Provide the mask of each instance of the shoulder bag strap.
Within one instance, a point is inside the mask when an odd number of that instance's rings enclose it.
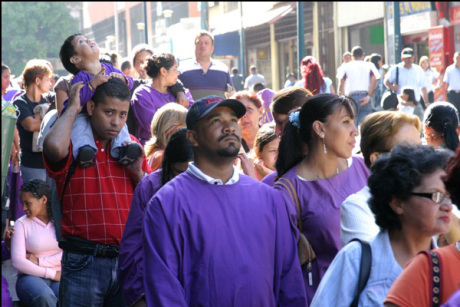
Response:
[[[350,241],[350,242],[354,241],[358,241],[361,245],[362,249],[359,275],[357,293],[353,301],[349,307],[358,307],[359,298],[361,293],[364,289],[367,284],[370,274],[372,262],[372,253],[370,245],[368,242],[356,238]]]
[[[303,229],[302,224],[302,212],[299,200],[296,192],[294,187],[292,183],[289,179],[283,178],[278,179],[278,183],[282,185],[289,193],[291,197],[295,203],[298,215],[298,227],[301,234]],[[283,181],[287,183],[287,185],[281,182],[282,181]]]
[[[441,268],[440,260],[436,252],[429,250],[425,251],[421,251],[428,257],[430,263],[431,273],[431,302],[433,307],[439,307],[440,305],[441,282],[440,274]]]
[[[399,84],[399,68],[397,65],[396,70],[396,84],[400,85]]]

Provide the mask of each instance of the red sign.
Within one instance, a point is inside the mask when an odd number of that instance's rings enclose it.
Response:
[[[439,72],[443,73],[446,66],[445,59],[445,46],[444,27],[437,27],[429,29],[428,36],[429,53],[430,61],[430,66],[435,69]],[[434,92],[434,101],[442,101],[446,99],[445,91],[444,87],[439,89]]]
[[[460,24],[460,6],[456,7],[452,7],[450,10],[450,20],[451,24],[456,25]]]

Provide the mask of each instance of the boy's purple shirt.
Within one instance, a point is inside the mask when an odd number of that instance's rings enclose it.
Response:
[[[78,82],[83,81],[83,87],[80,92],[80,103],[83,107],[92,97],[94,93],[90,88],[88,83],[94,76],[84,71],[80,71],[77,75],[75,75],[71,82],[71,86]],[[124,76],[127,81],[130,91],[133,87],[133,80],[130,76],[125,76],[121,71],[109,64],[100,62],[105,69],[106,76],[113,72],[119,73]],[[61,113],[65,111],[67,107],[68,101],[68,97],[64,102],[64,107]],[[94,90],[96,89],[91,85]]]

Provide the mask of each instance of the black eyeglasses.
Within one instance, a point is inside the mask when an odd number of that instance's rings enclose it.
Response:
[[[438,204],[441,204],[445,199],[449,199],[450,197],[447,195],[441,192],[427,193],[416,193],[412,192],[411,195],[414,195],[428,198],[432,200],[434,202]]]

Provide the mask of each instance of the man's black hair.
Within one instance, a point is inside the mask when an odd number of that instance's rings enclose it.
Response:
[[[362,57],[364,54],[364,52],[361,46],[355,46],[354,48],[353,46],[352,53],[353,57],[358,58]]]
[[[107,82],[102,84],[97,87],[93,96],[91,100],[97,105],[102,102],[103,103],[107,97],[116,98],[122,101],[130,101],[130,91],[128,86],[125,82],[118,78],[112,77]]]

